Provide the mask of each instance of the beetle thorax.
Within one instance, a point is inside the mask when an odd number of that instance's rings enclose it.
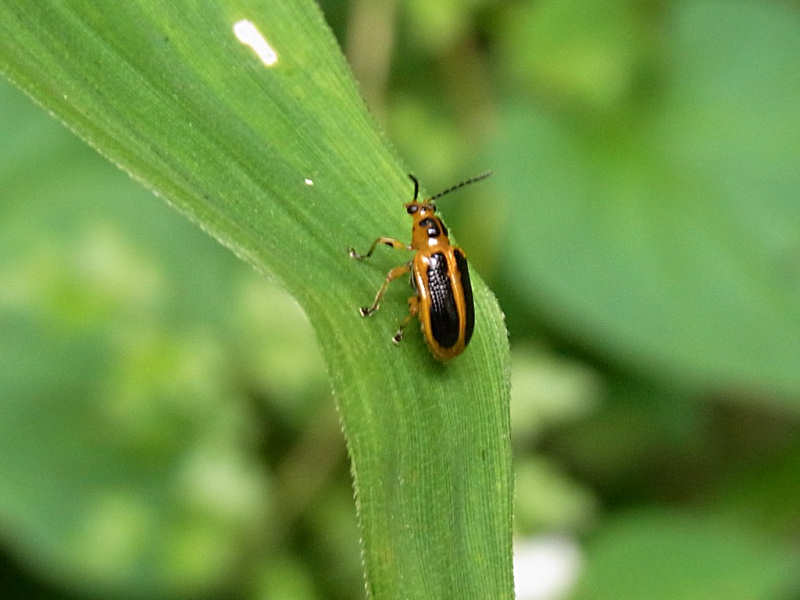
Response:
[[[448,232],[441,220],[435,214],[435,210],[432,206],[424,204],[416,204],[408,211],[413,220],[412,233],[412,247],[416,249],[421,250],[445,246],[449,246]]]

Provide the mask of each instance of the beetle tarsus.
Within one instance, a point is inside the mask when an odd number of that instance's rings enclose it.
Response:
[[[376,308],[366,307],[359,307],[359,312],[362,317],[367,317],[374,313],[377,309]]]
[[[403,338],[403,330],[399,329],[392,338],[393,343],[398,344],[400,343]]]

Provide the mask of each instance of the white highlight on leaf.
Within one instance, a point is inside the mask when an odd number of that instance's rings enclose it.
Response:
[[[234,24],[233,29],[235,35],[240,42],[250,47],[259,57],[264,64],[269,67],[275,65],[278,60],[278,56],[276,52],[270,45],[258,29],[251,21],[245,19],[239,21]]]
[[[305,184],[309,186],[313,186],[314,184],[313,180],[309,178],[305,178],[304,181]]]

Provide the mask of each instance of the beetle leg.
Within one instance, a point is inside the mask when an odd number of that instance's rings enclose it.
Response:
[[[409,263],[396,267],[389,271],[383,284],[379,289],[371,306],[360,308],[360,313],[363,317],[367,317],[377,311],[380,305],[380,302],[390,282],[395,279],[404,275],[410,271],[410,263]]]
[[[386,278],[375,296],[375,300],[372,304],[372,306],[362,306],[359,310],[362,317],[367,317],[380,308],[381,303],[381,299],[386,292],[386,289],[393,280],[403,276],[411,270],[411,263],[407,263],[396,267],[387,273]]]
[[[379,237],[374,241],[366,254],[358,254],[353,247],[349,248],[349,257],[359,260],[370,257],[378,244],[381,243],[396,249],[400,249],[411,250],[411,247],[393,238],[387,237]]]
[[[406,316],[400,324],[397,331],[391,340],[397,345],[403,339],[404,329],[413,318],[417,316],[419,308],[418,296],[414,295],[408,299],[409,311],[409,315]]]

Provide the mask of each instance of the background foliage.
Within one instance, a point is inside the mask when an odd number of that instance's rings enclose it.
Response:
[[[593,8],[579,2],[460,0],[436,3],[355,0],[322,3],[368,102],[409,165],[434,191],[490,166],[495,180],[440,202],[451,227],[500,300],[508,318],[513,354],[512,422],[516,457],[517,580],[520,598],[557,598],[559,588],[575,598],[794,598],[799,591],[800,445],[797,435],[800,400],[800,211],[796,198],[800,183],[800,69],[800,9],[795,2],[608,2]],[[0,570],[5,597],[117,597],[354,598],[362,593],[355,522],[344,448],[313,334],[294,302],[69,135],[16,91],[2,88],[0,263],[0,514],[3,552]]]

